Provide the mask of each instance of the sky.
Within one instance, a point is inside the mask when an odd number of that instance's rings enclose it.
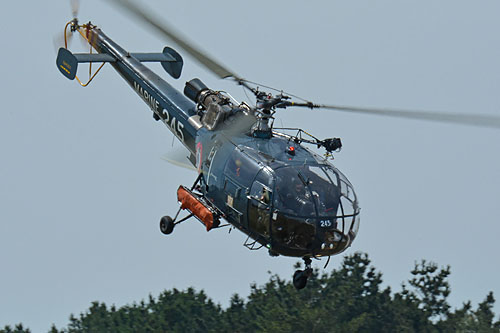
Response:
[[[179,185],[192,185],[196,173],[167,163],[160,158],[181,147],[166,128],[153,120],[147,106],[108,64],[86,89],[63,77],[55,66],[54,38],[71,18],[70,1],[4,1],[0,3],[0,26],[3,37],[0,125],[0,327],[21,322],[37,332],[67,325],[69,315],[85,311],[93,300],[121,306],[173,288],[203,290],[217,302],[226,307],[232,294],[248,295],[251,283],[265,284],[271,272],[290,279],[296,258],[270,257],[265,250],[251,252],[242,246],[246,237],[238,231],[216,230],[208,233],[196,220],[179,225],[169,237],[159,233],[159,217],[177,211],[176,190]],[[140,2],[181,31],[204,50],[244,78],[296,94],[318,103],[500,115],[500,38],[499,3],[495,1],[430,0],[330,1],[202,1],[176,2],[154,0]],[[287,109],[278,112],[276,124],[302,128],[320,138],[341,137],[344,147],[332,162],[352,181],[361,205],[361,227],[357,238],[347,253],[368,252],[374,266],[382,272],[385,284],[398,291],[416,262],[424,259],[452,267],[450,303],[456,308],[469,299],[477,305],[491,289],[499,298],[500,210],[500,130],[324,111]],[[79,17],[98,25],[111,38],[130,52],[159,52],[169,43],[104,2],[88,0],[82,2]],[[197,77],[214,90],[226,90],[238,100],[247,100],[241,88],[217,78],[184,55],[185,69],[179,81],[171,80],[158,64],[150,66],[181,91],[186,81]],[[343,257],[333,257],[328,269],[338,266]],[[313,264],[322,270],[325,260]],[[83,65],[79,75],[86,77]]]

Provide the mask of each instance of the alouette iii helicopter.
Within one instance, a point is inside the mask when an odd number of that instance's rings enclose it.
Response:
[[[177,79],[182,75],[183,59],[179,53],[170,47],[165,47],[161,53],[130,53],[113,41],[92,23],[79,24],[74,6],[74,19],[67,23],[64,30],[65,47],[59,49],[56,64],[61,73],[72,81],[75,77],[82,86],[88,85],[105,63],[110,63],[150,108],[154,119],[165,124],[190,153],[189,161],[199,174],[191,187],[179,186],[177,195],[180,207],[174,217],[165,216],[160,219],[160,231],[166,235],[171,234],[176,225],[192,217],[198,219],[208,231],[222,227],[222,219],[249,236],[244,245],[253,250],[265,247],[271,256],[303,257],[305,269],[296,271],[293,277],[294,286],[298,289],[304,288],[312,272],[311,259],[342,253],[352,244],[358,232],[360,221],[360,209],[357,197],[350,182],[330,161],[333,153],[343,146],[338,138],[319,139],[299,128],[277,128],[273,126],[273,116],[278,109],[290,107],[318,108],[494,127],[500,127],[500,118],[492,116],[362,108],[317,104],[306,101],[296,102],[282,92],[275,95],[255,88],[253,83],[230,71],[189,43],[171,28],[160,22],[129,0],[113,0],[114,5],[118,5],[166,37],[220,78],[232,79],[255,95],[256,103],[255,108],[244,102],[239,103],[226,93],[210,89],[198,77],[187,81],[183,95],[142,63],[158,61],[172,78]],[[74,33],[79,33],[90,46],[90,53],[73,54],[68,49],[68,38]],[[76,76],[78,63],[103,63],[85,84]],[[318,148],[324,148],[326,153],[322,156],[308,149],[305,144]],[[187,210],[187,216],[179,218],[180,210]]]

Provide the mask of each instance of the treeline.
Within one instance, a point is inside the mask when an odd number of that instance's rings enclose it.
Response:
[[[68,326],[64,328],[51,327],[50,333],[65,332],[500,332],[500,322],[492,311],[495,300],[491,291],[477,307],[468,302],[453,310],[447,301],[450,290],[449,282],[450,268],[423,261],[415,265],[409,280],[403,284],[401,291],[393,293],[389,287],[382,288],[382,274],[372,266],[366,254],[356,253],[344,258],[341,267],[323,275],[316,270],[304,290],[296,291],[291,282],[274,275],[262,286],[252,285],[250,294],[246,300],[234,294],[227,310],[215,303],[202,291],[197,291],[191,288],[184,291],[175,289],[163,292],[157,298],[150,296],[146,301],[118,308],[95,301],[87,311],[77,316],[71,315]],[[20,324],[14,327],[5,327],[1,332],[30,332]]]

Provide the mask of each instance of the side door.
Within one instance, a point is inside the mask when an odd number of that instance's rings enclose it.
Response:
[[[246,228],[248,227],[247,212],[247,196],[250,192],[251,185],[260,169],[259,164],[237,148],[236,148],[227,161],[224,172],[224,189],[223,191],[225,198],[226,213],[232,218],[232,220]]]
[[[271,216],[273,192],[273,179],[271,174],[266,169],[262,169],[259,173],[252,185],[248,197],[248,224],[250,229],[267,239],[270,239]]]

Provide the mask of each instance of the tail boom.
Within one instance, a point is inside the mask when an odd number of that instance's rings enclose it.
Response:
[[[155,120],[161,120],[187,149],[194,155],[196,154],[195,142],[198,131],[203,130],[196,108],[195,104],[155,73],[140,62],[160,62],[165,70],[174,78],[179,78],[183,64],[182,57],[174,50],[166,46],[162,53],[129,53],[108,37],[98,28],[94,27],[87,31],[87,41],[100,53],[96,54],[74,54],[61,47],[56,63],[61,73],[71,80],[75,78],[78,63],[93,62],[109,62],[151,109]]]

